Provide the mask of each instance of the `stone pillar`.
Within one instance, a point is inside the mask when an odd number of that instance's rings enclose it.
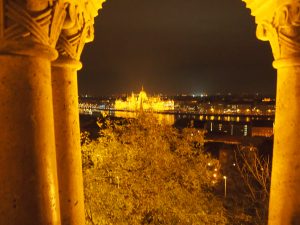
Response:
[[[83,187],[82,168],[80,138],[78,101],[77,70],[81,69],[80,57],[85,43],[89,41],[93,40],[93,30],[94,18],[97,14],[98,9],[101,7],[103,0],[88,0],[81,4],[77,3],[74,8],[70,8],[69,18],[59,39],[56,47],[59,53],[59,59],[52,63],[52,77],[53,99],[54,112],[55,132],[58,172],[60,200],[61,214],[62,225],[78,225],[85,224],[84,199]]]
[[[59,180],[59,189],[61,210],[62,224],[65,225],[85,224],[85,222],[83,188],[82,167],[80,141],[79,113],[78,108],[78,97],[77,74],[77,70],[81,64],[76,61],[59,59],[52,66],[53,103],[54,108],[55,130],[57,157]]]
[[[256,18],[258,38],[270,42],[275,60],[273,66],[278,70],[277,87],[276,114],[275,118],[273,159],[269,213],[269,225],[293,225],[300,224],[300,149],[299,127],[300,125],[300,0],[245,0],[252,13]]]
[[[0,102],[0,218],[0,225],[60,225],[60,214],[55,147],[51,79],[51,61],[57,57],[55,46],[66,15],[65,6],[61,1],[53,1],[49,2],[44,0],[34,1],[0,0],[0,91],[1,95]]]

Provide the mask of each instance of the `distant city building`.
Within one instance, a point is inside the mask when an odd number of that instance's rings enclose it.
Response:
[[[148,111],[161,112],[174,110],[174,101],[172,100],[162,100],[160,96],[148,97],[146,93],[142,87],[141,93],[137,94],[132,93],[131,96],[128,96],[125,101],[121,99],[117,99],[115,102],[115,110],[132,111],[141,111],[139,110]]]
[[[252,124],[252,135],[253,137],[257,136],[264,137],[270,137],[274,135],[273,126],[273,121],[253,121]]]
[[[221,95],[203,96],[167,96],[159,95],[151,97],[142,89],[139,94],[121,94],[110,96],[97,97],[87,96],[81,96],[79,106],[79,110],[80,114],[85,114],[93,116],[101,116],[106,115],[118,118],[135,118],[141,110],[147,112],[153,112],[159,123],[165,123],[180,128],[189,127],[193,127],[206,130],[209,135],[217,136],[238,137],[266,137],[268,138],[273,136],[273,126],[275,110],[275,99],[271,97],[247,96]]]

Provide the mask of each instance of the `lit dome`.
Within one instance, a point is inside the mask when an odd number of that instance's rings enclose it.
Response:
[[[141,103],[149,100],[148,99],[148,98],[146,93],[143,88],[142,86],[142,89],[139,94],[138,101]]]

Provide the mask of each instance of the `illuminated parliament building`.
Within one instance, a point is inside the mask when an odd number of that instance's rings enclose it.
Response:
[[[117,99],[115,102],[115,110],[128,111],[141,111],[141,110],[145,111],[149,111],[160,112],[174,110],[174,101],[172,100],[163,100],[158,96],[148,97],[146,93],[142,87],[142,89],[139,94],[135,94],[133,93],[129,96],[127,97],[125,101],[121,99]]]

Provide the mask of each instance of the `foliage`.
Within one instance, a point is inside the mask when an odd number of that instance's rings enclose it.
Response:
[[[204,132],[199,130],[189,128],[179,131],[170,126],[158,123],[152,115],[139,115],[137,119],[120,124],[107,120],[99,122],[100,130],[100,138],[93,141],[88,140],[84,134],[82,140],[84,184],[85,189],[86,211],[87,225],[117,225],[128,224],[133,225],[146,224],[201,225],[226,224],[226,219],[222,203],[213,193],[215,180],[213,176],[215,168],[219,167],[218,162],[203,152]]]

